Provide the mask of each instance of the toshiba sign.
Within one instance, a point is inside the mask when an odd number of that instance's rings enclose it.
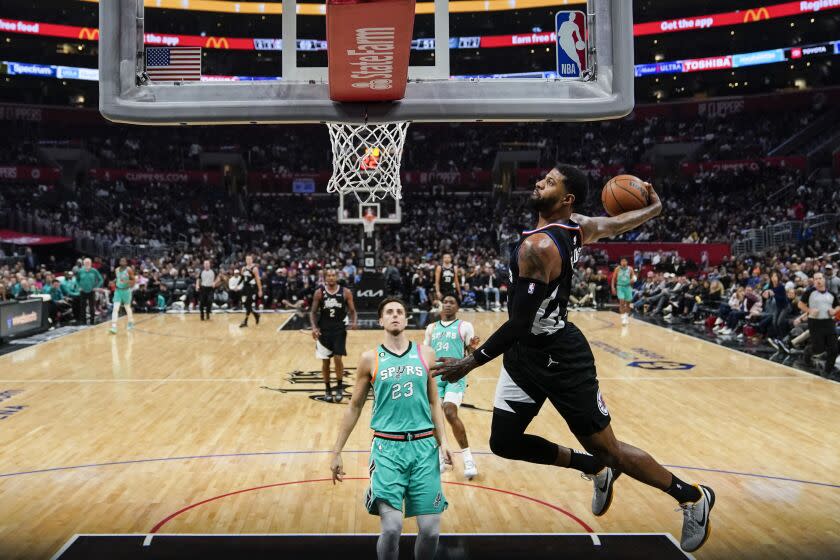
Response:
[[[720,56],[696,59],[683,60],[683,72],[692,72],[714,70],[728,69],[733,67],[733,60],[731,55],[727,55],[725,56]]]

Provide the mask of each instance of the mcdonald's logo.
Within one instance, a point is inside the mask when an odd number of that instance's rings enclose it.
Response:
[[[212,48],[229,49],[229,43],[227,38],[223,37],[218,38],[216,37],[208,37],[205,43],[205,48]]]
[[[78,37],[79,39],[88,40],[98,40],[99,36],[99,30],[94,28],[95,29],[86,28],[88,27],[84,27],[80,29]]]
[[[770,15],[768,9],[765,7],[754,9],[750,9],[746,10],[744,17],[744,23],[753,22],[770,19]]]

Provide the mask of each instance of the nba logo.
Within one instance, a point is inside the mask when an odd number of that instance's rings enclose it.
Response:
[[[558,11],[555,16],[556,32],[557,72],[559,78],[581,78],[587,67],[587,55],[586,51],[587,31],[586,17],[583,11]]]

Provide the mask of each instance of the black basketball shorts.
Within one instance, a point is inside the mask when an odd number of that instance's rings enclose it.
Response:
[[[517,343],[504,354],[503,365],[497,385],[494,403],[495,412],[502,411],[519,415],[535,417],[547,398],[565,420],[573,433],[578,436],[589,436],[606,428],[611,420],[608,409],[600,392],[593,355],[588,343],[579,329],[570,322],[561,331],[549,337],[538,346],[534,346]]]
[[[334,355],[347,356],[346,347],[346,343],[347,333],[346,329],[330,329],[328,330],[322,330],[320,336],[316,342],[316,357],[320,359],[328,359]]]

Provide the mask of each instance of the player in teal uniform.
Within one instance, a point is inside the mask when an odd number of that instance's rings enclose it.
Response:
[[[628,262],[626,258],[620,259],[620,266],[614,270],[611,281],[612,293],[619,299],[619,310],[621,317],[621,321],[623,325],[629,324],[629,316],[632,305],[633,296],[632,291],[632,285],[636,280],[636,275],[634,269],[628,266]]]
[[[126,258],[120,258],[119,265],[115,272],[115,289],[112,302],[113,306],[110,333],[117,334],[117,322],[119,315],[119,310],[121,305],[125,307],[128,320],[128,330],[132,329],[134,325],[132,308],[131,306],[132,294],[131,292],[135,282],[135,275],[133,269],[129,267]]]
[[[455,295],[450,294],[443,297],[440,320],[426,327],[424,344],[432,347],[435,353],[436,359],[445,358],[461,359],[478,347],[480,340],[475,335],[474,327],[471,323],[458,319],[459,302]],[[464,468],[464,476],[468,479],[474,478],[478,473],[475,461],[471,453],[465,428],[458,414],[459,407],[462,403],[466,386],[466,377],[452,383],[439,379],[437,383],[438,392],[445,416],[451,427],[456,441],[460,445]],[[441,472],[445,469],[442,455],[440,461]]]
[[[385,329],[385,340],[381,345],[362,354],[357,370],[357,377],[349,408],[343,419],[333,451],[331,463],[332,480],[342,482],[344,474],[341,453],[362,412],[369,389],[373,386],[374,406],[370,424],[374,432],[369,465],[370,485],[365,497],[366,507],[371,514],[380,516],[381,532],[377,545],[378,560],[391,560],[398,558],[405,503],[405,516],[417,518],[418,534],[414,550],[416,559],[431,560],[436,552],[440,528],[440,517],[448,504],[442,492],[438,459],[439,447],[446,459],[447,464],[451,464],[451,454],[446,448],[443,415],[436,388],[436,382],[429,374],[429,366],[436,356],[430,347],[410,342],[404,333],[407,323],[407,307],[400,299],[388,297],[380,303],[378,312],[380,325]]]

